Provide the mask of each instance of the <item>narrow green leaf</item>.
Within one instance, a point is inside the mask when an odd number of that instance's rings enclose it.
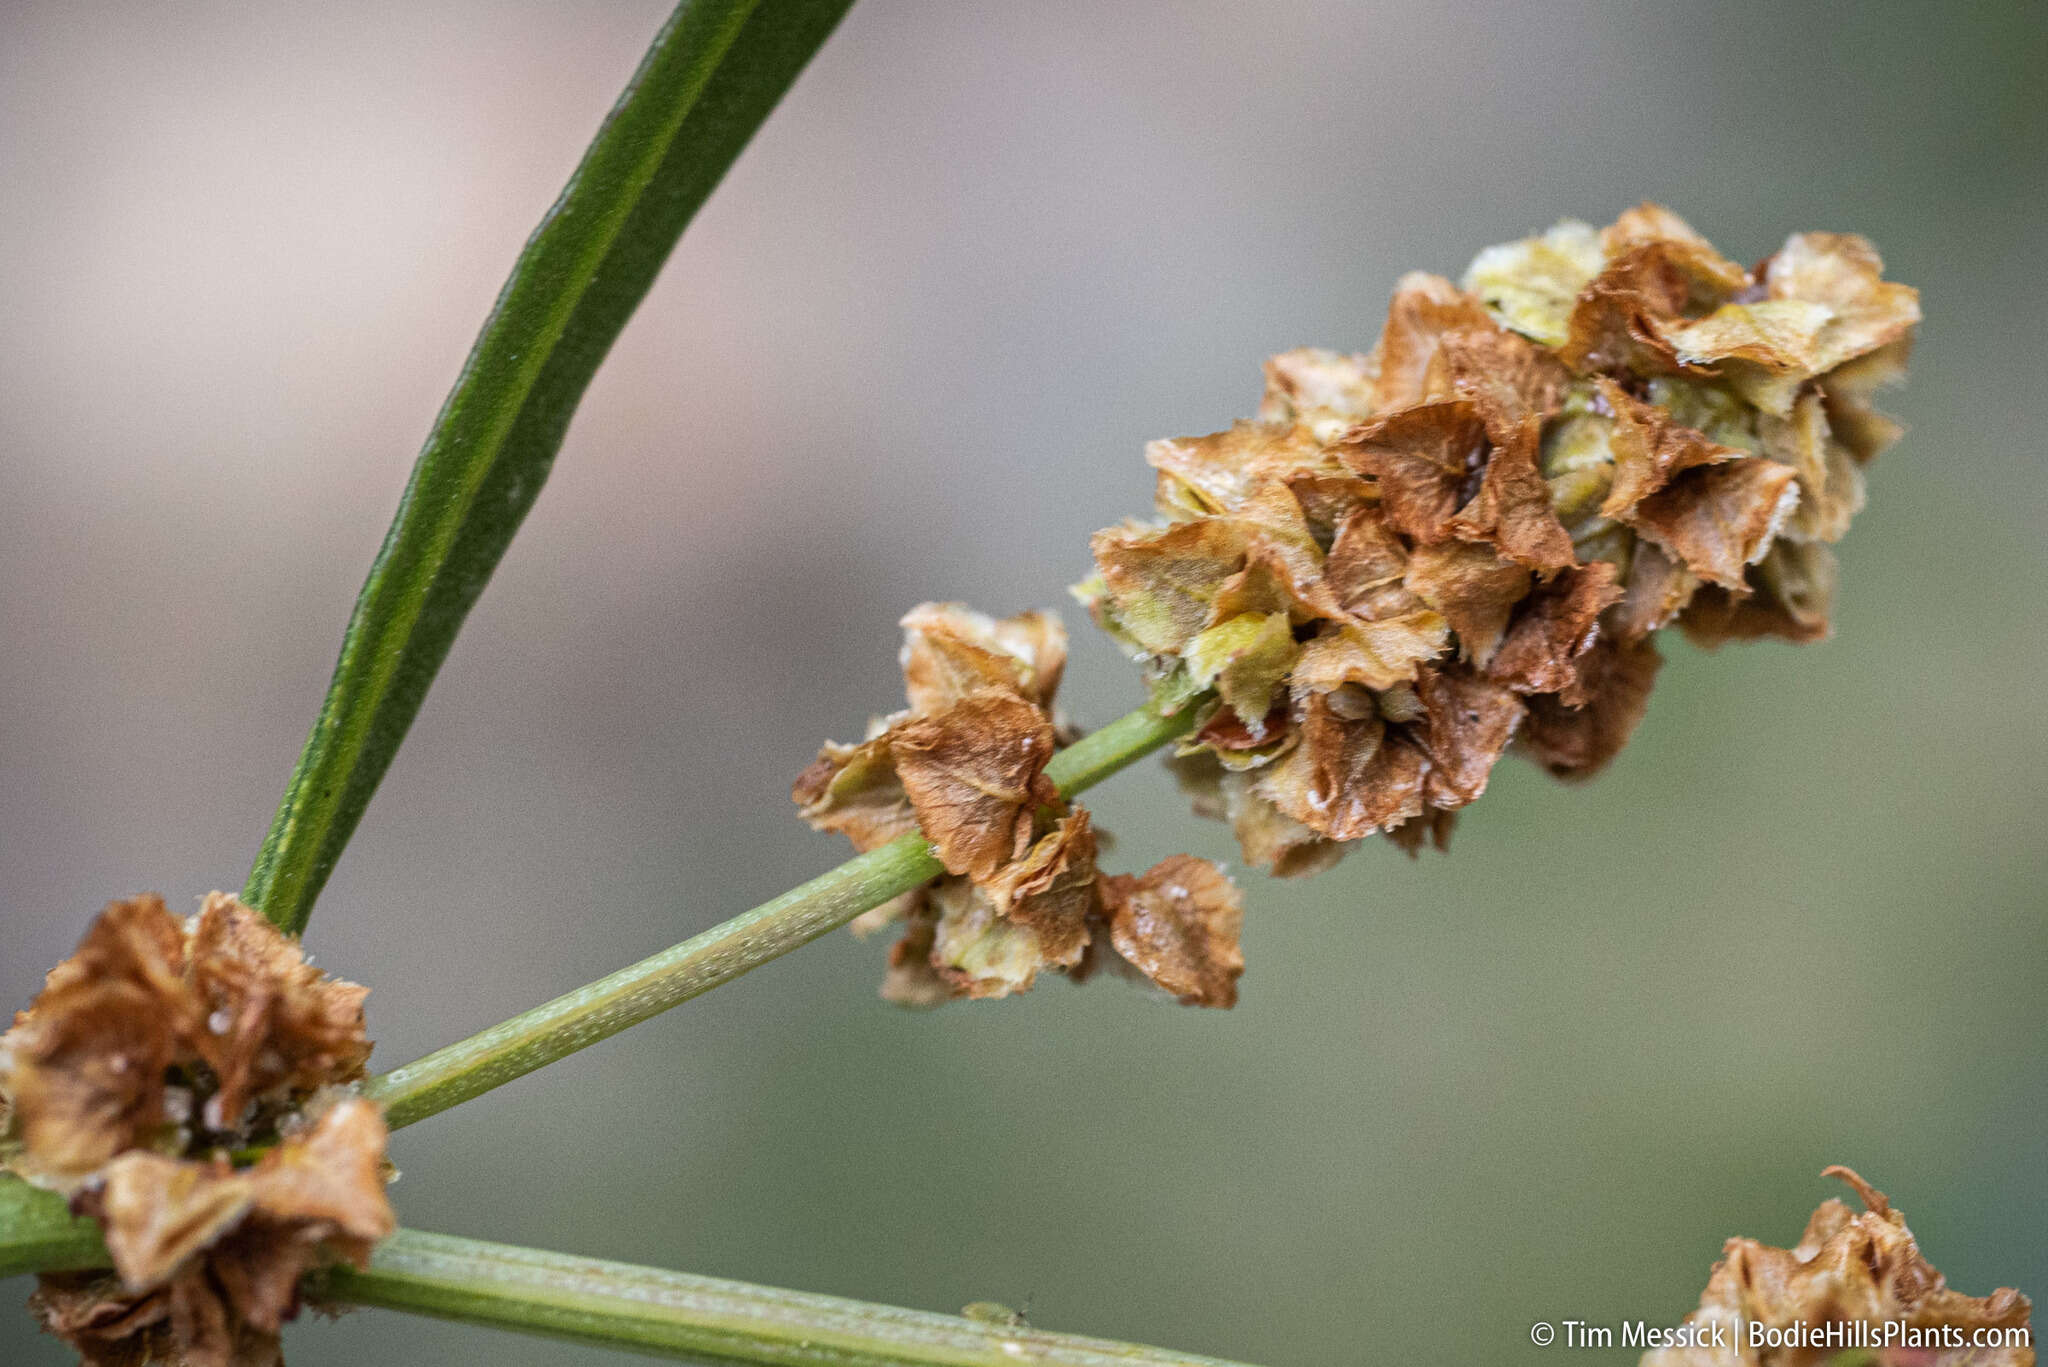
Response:
[[[691,218],[852,0],[684,0],[661,31],[557,202],[528,241],[436,422],[350,619],[327,695],[242,894],[282,929],[298,932],[416,714],[457,633],[541,488],[584,389]]]

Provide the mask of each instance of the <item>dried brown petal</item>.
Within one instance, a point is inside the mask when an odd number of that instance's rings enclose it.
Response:
[[[1729,304],[1695,324],[1666,333],[1686,361],[1719,365],[1745,397],[1767,413],[1786,416],[1801,382],[1904,339],[1921,318],[1916,290],[1881,278],[1882,260],[1866,240],[1849,234],[1809,233],[1793,235],[1762,269],[1766,298],[1752,303]]]
[[[1825,396],[1831,430],[1861,465],[1869,462],[1903,435],[1902,425],[1870,407],[1877,390],[1903,381],[1912,343],[1911,332],[1897,340],[1835,368],[1818,381]]]
[[[1486,671],[1488,679],[1524,694],[1556,693],[1573,688],[1578,678],[1578,662],[1597,640],[1600,614],[1621,598],[1615,566],[1605,561],[1594,561],[1564,572],[1535,591],[1524,604]]]
[[[856,746],[827,741],[815,761],[800,774],[791,791],[804,819],[816,830],[844,834],[858,851],[866,852],[917,829],[916,817],[898,776],[888,731]]]
[[[921,907],[927,898],[920,896],[921,911],[906,918],[904,934],[891,949],[887,971],[880,992],[882,998],[894,1004],[917,1009],[928,1009],[938,1006],[960,994],[940,973],[933,963],[933,952],[938,921],[937,911]]]
[[[1259,484],[1277,481],[1293,471],[1328,467],[1331,463],[1322,457],[1322,445],[1304,425],[1241,421],[1224,431],[1205,436],[1156,440],[1146,446],[1146,461],[1160,472],[1157,505],[1169,516],[1198,515],[1237,511]]]
[[[1453,522],[1486,458],[1489,449],[1485,425],[1471,404],[1457,400],[1413,406],[1375,419],[1346,434],[1341,449],[1345,461],[1360,473],[1375,477],[1390,525],[1416,542],[1427,543],[1449,539]]]
[[[1428,760],[1418,744],[1374,715],[1353,719],[1338,715],[1325,694],[1312,694],[1307,698],[1301,723],[1302,742],[1259,781],[1258,791],[1289,817],[1333,840],[1353,840],[1396,825],[1421,813]]]
[[[376,1104],[360,1097],[338,1096],[314,1117],[308,1127],[285,1138],[249,1171],[255,1197],[253,1218],[274,1224],[289,1224],[361,1265],[372,1245],[390,1236],[397,1225],[386,1195],[384,1164],[389,1131]]]
[[[1496,444],[1507,444],[1530,418],[1542,423],[1557,413],[1572,378],[1565,366],[1548,350],[1513,332],[1490,326],[1448,333],[1439,345],[1455,396],[1471,403]]]
[[[1747,274],[1703,244],[1672,237],[1641,241],[1620,251],[1583,290],[1573,308],[1560,358],[1577,373],[1628,370],[1641,374],[1673,373],[1684,369],[1677,346],[1664,334],[1666,328],[1706,312],[1749,285]]]
[[[1592,410],[1593,391],[1589,388],[1583,395],[1575,395],[1565,414],[1547,428],[1540,444],[1540,467],[1554,512],[1570,532],[1580,532],[1589,521],[1600,520],[1598,510],[1611,486],[1615,463],[1613,444],[1615,423],[1611,415]]]
[[[906,636],[900,657],[912,711],[921,715],[941,711],[973,692],[986,688],[1005,689],[1049,710],[1066,662],[1067,639],[1064,627],[1054,614],[1035,611],[1000,620],[957,603],[924,603],[912,610],[900,620]]]
[[[156,999],[134,984],[119,981],[65,995],[20,1018],[0,1049],[0,1084],[11,1098],[12,1122],[23,1148],[13,1165],[25,1175],[63,1190],[90,1175],[119,1152],[141,1141],[163,1125],[164,1073],[175,1051]]]
[[[1012,693],[990,690],[973,694],[939,715],[912,719],[890,732],[891,754],[920,826],[949,872],[985,881],[1031,846],[1035,809],[1058,798],[1042,772],[1054,749],[1053,728],[1041,712]]]
[[[1606,517],[1622,517],[1645,498],[1663,489],[1684,470],[1741,458],[1746,452],[1711,441],[1701,432],[1674,422],[1669,411],[1633,398],[1611,380],[1602,376],[1597,382],[1599,395],[1615,418],[1610,445],[1615,463],[1610,489],[1599,511]]]
[[[1043,965],[1062,967],[1077,963],[1089,939],[1088,922],[1098,907],[1096,855],[1097,842],[1088,811],[1077,807],[1031,847],[1024,857],[1003,868],[987,889],[991,901],[1006,920],[1029,929],[1037,938],[1039,955]]]
[[[1376,504],[1355,508],[1342,520],[1325,563],[1323,580],[1345,612],[1373,620],[1410,613],[1424,605],[1403,584],[1409,556],[1405,545],[1386,523],[1382,510]]]
[[[1469,328],[1491,328],[1494,324],[1479,301],[1438,276],[1416,271],[1401,278],[1390,301],[1385,327],[1373,355],[1378,368],[1373,387],[1372,412],[1380,413],[1449,397],[1447,390],[1432,382],[1432,371],[1446,381],[1437,352],[1445,334]]]
[[[1625,644],[1604,636],[1579,660],[1573,696],[1585,700],[1576,706],[1555,695],[1531,696],[1520,738],[1521,747],[1557,777],[1571,779],[1590,777],[1604,767],[1625,745],[1644,714],[1661,659],[1650,639]]]
[[[358,1079],[370,1050],[363,1023],[364,987],[328,978],[307,964],[296,943],[228,894],[213,893],[188,931],[153,895],[109,905],[71,959],[52,971],[41,995],[0,1042],[0,1089],[8,1094],[21,1147],[11,1166],[32,1179],[68,1192],[121,1151],[175,1141],[178,1126],[191,1119],[217,1135],[240,1135],[250,1122],[248,1102],[263,1099],[271,1122],[322,1085]],[[179,1070],[181,1106],[175,1117],[166,1108],[167,1077]],[[190,1116],[195,1069],[211,1091]]]
[[[1444,617],[1427,609],[1403,616],[1372,622],[1329,623],[1303,647],[1292,674],[1295,691],[1330,692],[1350,682],[1374,689],[1384,689],[1416,678],[1422,663],[1444,652],[1450,629]]]
[[[256,1199],[251,1179],[230,1169],[224,1159],[216,1162],[189,1161],[142,1150],[130,1150],[114,1158],[104,1170],[104,1186],[83,1200],[80,1207],[99,1219],[116,1269],[131,1294],[160,1288],[187,1262],[239,1224]]]
[[[1759,561],[1798,502],[1799,493],[1793,468],[1757,456],[1687,470],[1659,492],[1634,505],[1625,520],[1643,536],[1657,543],[1701,578],[1728,588],[1741,588],[1744,568]]]
[[[1143,649],[1158,654],[1179,654],[1194,636],[1211,624],[1213,600],[1223,582],[1242,568],[1253,530],[1245,523],[1225,517],[1210,517],[1160,528],[1122,527],[1096,533],[1092,545],[1109,604],[1119,626]]]
[[[1675,621],[1700,588],[1700,579],[1651,541],[1638,541],[1631,554],[1624,595],[1603,620],[1605,628],[1625,641],[1637,641]]]
[[[1868,354],[1903,338],[1921,318],[1916,289],[1882,279],[1883,261],[1873,245],[1860,235],[1824,232],[1793,233],[1763,267],[1762,278],[1771,297],[1807,300],[1825,305],[1834,314],[1827,340],[1832,349],[1819,369],[1830,370],[1852,358]]]
[[[154,894],[112,903],[97,918],[72,957],[52,970],[34,1004],[0,1040],[0,1092],[9,1096],[13,1125],[23,1147],[15,1167],[37,1180],[67,1191],[119,1152],[143,1142],[163,1125],[164,1072],[177,1053],[181,1027],[189,1028],[194,1005],[184,987],[183,931]]]
[[[1484,249],[1474,259],[1461,282],[1464,289],[1482,300],[1502,324],[1551,348],[1566,341],[1570,313],[1580,292],[1602,268],[1604,256],[1599,238],[1587,224],[1567,219],[1540,236]]]
[[[1490,545],[1471,542],[1449,542],[1417,548],[1406,570],[1405,586],[1444,618],[1458,638],[1462,657],[1482,666],[1492,657],[1516,605],[1527,595],[1532,580],[1528,569],[1499,555]]]
[[[1201,750],[1172,756],[1167,762],[1183,790],[1190,795],[1195,815],[1229,822],[1246,861],[1284,879],[1311,875],[1334,866],[1343,857],[1344,847],[1281,812],[1258,788],[1259,776],[1254,773],[1226,771],[1212,751]]]
[[[1329,551],[1343,524],[1356,512],[1377,505],[1378,493],[1373,483],[1344,469],[1341,473],[1316,473],[1298,472],[1288,475],[1283,482],[1300,506],[1305,523],[1317,545]]]
[[[146,1367],[152,1363],[179,1363],[170,1320],[172,1310],[170,1294],[161,1291],[138,1297],[128,1294],[115,1276],[92,1271],[43,1275],[28,1304],[46,1332],[63,1340],[79,1353],[82,1367]],[[259,1358],[256,1367],[270,1367]]]
[[[1276,355],[1264,363],[1266,387],[1259,414],[1261,422],[1305,425],[1315,440],[1326,443],[1347,427],[1365,419],[1372,411],[1372,392],[1377,377],[1375,361],[1363,354],[1349,354],[1306,346]]]
[[[1574,564],[1575,558],[1571,538],[1555,512],[1553,495],[1538,469],[1540,423],[1531,415],[1508,441],[1493,448],[1475,496],[1450,522],[1450,530],[1462,539],[1493,539],[1505,554],[1531,568],[1547,572]]]
[[[273,1335],[297,1312],[299,1279],[309,1270],[340,1260],[364,1267],[374,1244],[393,1233],[396,1222],[384,1193],[383,1156],[388,1133],[374,1104],[352,1096],[333,1103],[303,1132],[293,1135],[267,1154],[249,1174],[257,1200],[245,1223],[207,1255],[206,1271],[237,1322]]]
[[[1274,698],[1281,693],[1298,653],[1287,611],[1249,612],[1234,616],[1204,631],[1191,642],[1185,656],[1190,680],[1199,687],[1215,687],[1222,700],[1248,726],[1261,720],[1271,710]]]
[[[1104,895],[1110,909],[1111,933],[1118,955],[1184,1004],[1228,1008],[1237,1002],[1236,983],[1245,966],[1239,943],[1243,914],[1242,895],[1226,873],[1211,861],[1175,854],[1138,877],[1118,876],[1104,880]]]
[[[1838,568],[1833,552],[1824,544],[1794,542],[1782,539],[1774,543],[1762,562],[1748,571],[1747,583],[1752,592],[1739,595],[1714,585],[1704,586],[1677,619],[1689,639],[1711,648],[1728,641],[1776,638],[1803,644],[1827,637]]]
[[[1832,1197],[1815,1210],[1797,1246],[1782,1250],[1745,1237],[1729,1239],[1687,1324],[1699,1327],[1710,1346],[1664,1348],[1645,1354],[1641,1367],[1790,1367],[1860,1356],[1854,1325],[1866,1326],[1869,1345],[1882,1345],[1873,1361],[1911,1363],[1919,1367],[2033,1367],[2028,1299],[2008,1287],[1980,1299],[1955,1292],[1921,1253],[1901,1214],[1849,1168],[1831,1167],[1823,1175],[1838,1176],[1855,1187],[1868,1208],[1859,1215]],[[1751,1348],[1751,1326],[1780,1332],[1799,1324],[1812,1336],[1833,1330],[1852,1352],[1819,1345]],[[1972,1341],[1985,1331],[2016,1331],[2012,1346],[1981,1345]]]
[[[374,1103],[329,1092],[311,1107],[305,1127],[287,1135],[250,1170],[234,1171],[223,1156],[193,1161],[132,1149],[106,1167],[104,1184],[76,1198],[80,1207],[100,1220],[120,1281],[92,1276],[46,1276],[34,1302],[48,1329],[76,1347],[88,1363],[166,1362],[196,1367],[242,1367],[279,1361],[277,1331],[297,1310],[299,1281],[306,1271],[338,1258],[364,1265],[372,1245],[395,1230],[383,1177],[387,1130]]]
[[[1302,506],[1286,479],[1276,478],[1254,484],[1232,517],[1248,528],[1247,544],[1265,548],[1289,561],[1303,580],[1315,578],[1322,554]],[[1347,472],[1333,461],[1317,474],[1342,476]]]
[[[1432,846],[1440,853],[1448,852],[1459,812],[1454,809],[1430,808],[1418,817],[1385,831],[1386,837],[1411,858],[1418,857],[1426,844]]]
[[[1606,257],[1616,257],[1634,247],[1654,242],[1666,241],[1711,250],[1711,243],[1685,220],[1667,207],[1651,202],[1644,202],[1622,213],[1615,222],[1599,232],[1599,244]],[[1738,270],[1732,263],[1725,263],[1728,271]]]
[[[364,986],[328,978],[306,961],[299,945],[234,897],[216,891],[205,900],[193,933],[190,951],[191,975],[208,1023],[190,1042],[219,1080],[204,1117],[207,1128],[228,1133],[241,1128],[248,1100],[280,1089],[301,1097],[324,1085],[361,1079],[370,1051],[363,1020]]]
[[[1762,453],[1794,469],[1800,492],[1798,503],[1784,524],[1781,535],[1794,541],[1837,541],[1846,533],[1855,514],[1861,510],[1865,497],[1864,478],[1852,451],[1834,438],[1824,398],[1817,390],[1807,390],[1795,402],[1789,419],[1763,414],[1758,425]]]
[[[1217,625],[1238,616],[1284,614],[1297,626],[1321,619],[1341,619],[1344,611],[1308,556],[1267,543],[1254,544],[1245,556],[1243,568],[1217,584],[1205,627]]]
[[[1512,691],[1462,670],[1425,672],[1416,687],[1428,719],[1421,736],[1431,764],[1425,782],[1424,797],[1436,809],[1453,809],[1471,803],[1484,793],[1490,772],[1512,738],[1525,710],[1521,701]]]
[[[939,915],[929,962],[954,995],[978,999],[999,998],[1030,990],[1046,961],[1037,934],[1028,927],[1005,918],[983,889],[963,879],[943,879],[934,888],[932,898]]]

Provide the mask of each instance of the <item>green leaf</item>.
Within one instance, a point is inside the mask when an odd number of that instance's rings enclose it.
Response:
[[[852,0],[684,0],[663,28],[560,197],[528,241],[435,424],[350,619],[328,693],[242,895],[288,932],[298,933],[416,714],[457,633],[540,490],[586,386],[697,209],[850,5]]]

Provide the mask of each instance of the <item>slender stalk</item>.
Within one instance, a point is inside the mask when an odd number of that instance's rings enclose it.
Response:
[[[481,1094],[671,1008],[847,923],[855,916],[939,874],[942,867],[921,835],[910,834],[860,856],[711,930],[368,1082],[365,1093],[383,1103],[389,1124],[401,1127]]]
[[[744,1283],[404,1230],[376,1250],[366,1271],[336,1268],[308,1286],[313,1298],[381,1307],[699,1363],[829,1367],[1011,1367],[1020,1362],[1080,1367],[1234,1367],[1215,1360],[1144,1347],[758,1286]]]
[[[699,1363],[818,1367],[985,1367],[1023,1362],[1080,1367],[1238,1367],[1215,1360],[1143,1347],[403,1229],[376,1249],[366,1270],[337,1267],[310,1277],[304,1287],[313,1302],[373,1306]],[[106,1267],[109,1259],[96,1224],[69,1216],[63,1198],[0,1174],[0,1276]]]
[[[108,1258],[98,1225],[89,1219],[71,1216],[64,1197],[34,1187],[8,1174],[0,1173],[0,1278],[33,1271],[51,1271],[107,1265]]]
[[[513,1080],[690,999],[849,922],[860,913],[912,889],[943,871],[925,839],[915,832],[852,859],[833,870],[689,940],[368,1082],[364,1092],[382,1103],[393,1128],[412,1123]],[[1198,708],[1188,701],[1166,716],[1155,701],[1090,735],[1056,755],[1046,770],[1064,796],[1081,792],[1187,730]]]

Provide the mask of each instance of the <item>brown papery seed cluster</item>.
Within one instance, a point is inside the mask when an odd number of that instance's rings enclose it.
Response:
[[[299,1280],[308,1269],[340,1258],[359,1264],[396,1225],[385,1194],[387,1128],[377,1107],[348,1089],[363,1076],[371,1046],[363,1031],[363,987],[328,978],[306,962],[297,944],[232,896],[215,892],[189,921],[173,917],[153,894],[111,904],[0,1041],[0,1113],[5,1115],[4,1165],[31,1182],[62,1192],[102,1226],[115,1273],[45,1274],[33,1302],[45,1325],[97,1367],[157,1362],[195,1367],[269,1367],[280,1360],[278,1330],[299,1308]]]
[[[2034,1367],[2028,1299],[2010,1287],[1978,1299],[1952,1290],[1922,1255],[1900,1212],[1852,1170],[1831,1166],[1824,1175],[1839,1176],[1855,1188],[1868,1209],[1855,1214],[1840,1200],[1828,1199],[1814,1212],[1798,1244],[1786,1250],[1745,1238],[1730,1238],[1687,1325],[1699,1329],[1689,1344],[1646,1352],[1640,1367],[1806,1367],[1810,1364],[1863,1362],[1918,1367]]]
[[[1242,916],[1241,895],[1222,869],[1207,861],[1176,855],[1141,875],[1104,876],[1097,868],[1098,838],[1087,809],[1062,800],[1044,770],[1066,735],[1050,712],[1066,656],[1066,632],[1054,615],[1036,612],[998,620],[956,604],[923,604],[905,617],[901,659],[910,706],[870,724],[867,740],[850,746],[829,742],[793,787],[793,798],[814,828],[844,833],[861,852],[921,829],[948,873],[861,917],[857,932],[903,923],[882,995],[903,1005],[932,1006],[955,997],[999,997],[1030,989],[1041,970],[1059,969],[1080,980],[1101,968],[1148,980],[1188,1004],[1230,1007],[1243,964],[1238,942]]]
[[[1725,259],[1674,213],[1644,204],[1599,232],[1577,222],[1479,254],[1460,285],[1421,273],[1398,283],[1378,345],[1365,355],[1302,348],[1271,359],[1259,417],[1210,436],[1153,442],[1160,521],[1108,528],[1093,539],[1098,574],[1075,592],[1157,678],[1175,673],[1219,695],[1176,761],[1201,810],[1230,819],[1248,860],[1288,875],[1328,866],[1347,842],[1384,830],[1410,851],[1447,843],[1455,812],[1482,794],[1494,763],[1513,742],[1561,778],[1592,775],[1622,748],[1643,714],[1660,660],[1651,637],[1672,622],[1703,643],[1771,636],[1806,642],[1827,634],[1839,539],[1864,500],[1863,467],[1900,433],[1869,405],[1874,389],[1901,376],[1919,310],[1915,290],[1884,280],[1877,252],[1855,235],[1798,233],[1752,271]]]

